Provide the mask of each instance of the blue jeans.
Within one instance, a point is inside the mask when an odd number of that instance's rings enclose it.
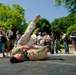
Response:
[[[65,53],[69,52],[69,49],[67,41],[63,41],[63,44],[65,49]]]
[[[54,53],[55,42],[53,40],[51,43],[51,54],[55,54]]]
[[[0,52],[2,52],[3,43],[1,41],[0,44]]]
[[[56,53],[58,53],[58,49],[59,50],[57,46],[55,48]]]

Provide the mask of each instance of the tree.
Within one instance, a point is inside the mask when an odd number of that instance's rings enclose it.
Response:
[[[67,31],[66,30],[68,26],[66,21],[66,17],[63,17],[56,19],[52,22],[51,23],[51,27],[52,31],[56,32],[54,33],[60,33],[63,29],[63,31]]]
[[[39,19],[38,20],[36,23],[36,27],[40,29],[40,31],[43,31],[41,32],[45,31],[50,34],[51,30],[51,26],[49,21],[47,19],[43,18]]]
[[[70,34],[71,33],[73,28],[76,28],[76,23],[73,25],[69,26],[67,30],[67,34]]]
[[[76,0],[54,0],[55,4],[55,6],[59,6],[63,4],[65,8],[67,8],[69,12],[71,12],[76,11]]]
[[[16,31],[18,29],[21,31],[19,32],[23,32],[24,25],[27,23],[25,23],[24,12],[25,11],[20,5],[16,4],[13,4],[11,8],[9,5],[5,5],[1,3],[0,4],[0,25],[1,25],[7,30],[8,29],[10,24],[13,24]]]
[[[59,37],[59,33],[60,35],[62,30],[63,31],[67,32],[68,35],[70,32],[68,29],[67,31],[68,27],[69,27],[75,24],[76,24],[76,12],[73,12],[71,13],[66,17],[63,17],[55,19],[52,23],[51,21],[51,30],[54,31]]]

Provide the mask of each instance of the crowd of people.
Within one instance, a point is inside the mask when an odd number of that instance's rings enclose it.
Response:
[[[10,27],[9,27],[11,29],[7,30],[7,32],[5,32],[4,28],[2,26],[0,26],[0,52],[2,52],[3,53],[3,57],[8,57],[8,54],[10,50],[11,50],[17,43],[21,36],[18,30],[16,32],[14,31],[14,26],[13,25],[10,25]],[[4,54],[6,52],[6,55]],[[4,38],[4,37],[6,37]],[[5,39],[6,38],[6,39]]]
[[[8,30],[7,30],[6,34],[2,26],[0,26],[0,51],[2,51],[3,55],[3,57],[8,57],[8,53],[10,52],[10,62],[13,63],[19,62],[27,60],[39,60],[44,59],[47,55],[48,51],[49,52],[52,54],[57,53],[60,51],[61,54],[62,50],[60,48],[60,40],[56,34],[52,31],[50,36],[46,31],[44,32],[37,31],[40,29],[36,29],[35,31],[34,28],[36,27],[35,23],[36,21],[40,16],[38,13],[32,21],[31,21],[23,35],[20,34],[18,29],[15,33],[13,25],[10,25],[10,29]],[[67,35],[66,33],[62,31],[61,34],[62,34],[62,38],[65,51],[65,53],[69,54],[70,51],[69,50],[67,39]],[[72,33],[70,34],[70,38],[72,42],[73,47],[75,51],[75,55],[76,53],[76,28],[74,28]],[[4,36],[5,36],[7,40],[6,44],[6,48],[4,46],[4,42],[1,41],[3,35]],[[6,49],[6,55],[4,53]],[[32,33],[33,30],[34,30],[34,32]],[[31,36],[31,32],[32,34]],[[42,35],[43,34],[45,35]]]

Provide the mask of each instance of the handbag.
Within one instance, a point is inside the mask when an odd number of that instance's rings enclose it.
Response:
[[[7,41],[7,38],[4,36],[1,37],[1,42],[4,43]]]

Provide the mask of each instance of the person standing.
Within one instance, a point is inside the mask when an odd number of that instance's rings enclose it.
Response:
[[[51,43],[51,54],[54,54],[55,44],[55,42],[56,36],[54,32],[51,32],[51,40],[52,38]]]
[[[51,46],[51,40],[50,35],[46,32],[44,32],[44,38],[43,36],[44,42],[45,47],[46,45]]]
[[[2,50],[3,43],[1,42],[2,32],[2,26],[0,26],[0,53]]]
[[[67,34],[66,33],[62,31],[61,34],[62,32],[62,36],[63,44],[65,49],[65,53],[69,54],[69,50],[67,38]]]
[[[72,45],[75,51],[74,54],[76,54],[76,28],[73,28],[71,33],[70,36],[72,43]]]
[[[8,40],[6,39],[6,40],[3,38],[1,37],[5,37],[6,38],[6,35],[4,30],[3,32],[3,28],[4,27],[0,26],[0,52],[4,53],[3,54],[3,57],[5,57],[4,52],[5,50],[4,45],[4,41]]]
[[[20,40],[21,35],[18,29],[16,32],[16,34],[15,45],[16,46],[17,45],[19,38]]]
[[[60,42],[58,38],[59,37],[56,37],[55,44],[55,50],[57,54],[59,50],[61,54],[62,51],[60,49]]]
[[[8,45],[6,51],[9,52],[14,46],[15,41],[16,37],[16,34],[14,30],[14,26],[12,25],[10,25],[10,29],[8,31],[7,29],[6,36],[8,39]],[[7,56],[8,56],[8,55],[7,54]]]
[[[40,45],[40,41],[41,41],[43,37],[41,32],[39,32],[37,38],[38,39],[37,44]]]

